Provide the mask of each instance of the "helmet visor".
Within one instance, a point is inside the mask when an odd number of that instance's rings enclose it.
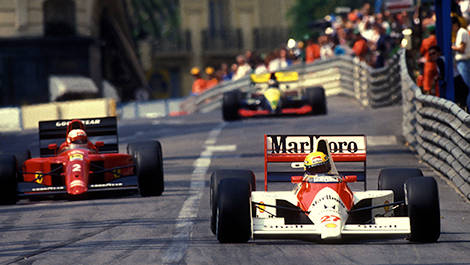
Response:
[[[306,166],[306,173],[312,175],[320,173],[326,173],[330,171],[331,167],[330,163],[327,161],[323,163],[310,166]]]

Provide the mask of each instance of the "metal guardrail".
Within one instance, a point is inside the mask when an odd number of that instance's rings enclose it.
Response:
[[[374,69],[355,58],[348,56],[340,56],[324,60],[318,60],[310,64],[299,64],[283,69],[283,71],[295,71],[299,72],[299,87],[324,86],[326,96],[342,94],[354,97],[365,106],[380,107],[399,103],[401,99],[401,92],[399,68],[398,61],[399,57],[395,56],[386,67],[379,69]],[[248,76],[235,81],[226,81],[205,92],[198,96],[191,97],[184,101],[181,106],[182,110],[189,113],[196,112],[207,112],[212,111],[220,107],[222,103],[222,97],[224,92],[250,87],[250,81]]]
[[[465,195],[467,199],[470,199],[470,114],[467,113],[454,103],[445,99],[429,95],[423,95],[420,90],[409,75],[406,62],[405,51],[401,51],[401,57],[399,62],[402,81],[401,83],[403,99],[403,119],[402,124],[404,136],[412,149],[417,152],[420,158],[444,176],[453,182],[458,189]]]

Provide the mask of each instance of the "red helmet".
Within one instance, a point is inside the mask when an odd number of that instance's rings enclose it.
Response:
[[[87,135],[85,131],[81,129],[72,129],[68,134],[67,139],[67,143],[72,144],[85,144],[88,142]]]

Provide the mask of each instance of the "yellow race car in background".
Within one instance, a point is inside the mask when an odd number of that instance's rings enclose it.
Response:
[[[327,114],[327,107],[324,87],[310,87],[304,88],[299,85],[299,76],[297,72],[272,72],[274,73],[256,74],[250,75],[251,81],[251,85],[246,91],[240,90],[236,90],[227,92],[223,94],[222,112],[224,120],[229,121],[235,120],[246,117],[269,115],[295,114],[300,115],[305,114],[322,115]]]

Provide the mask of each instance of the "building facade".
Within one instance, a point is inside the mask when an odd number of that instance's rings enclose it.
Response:
[[[141,55],[152,89],[165,92],[159,94],[164,97],[176,97],[188,95],[191,90],[192,78],[189,74],[190,68],[194,66],[202,68],[209,66],[217,67],[223,62],[229,63],[234,62],[235,56],[249,50],[256,51],[260,53],[271,51],[285,44],[289,36],[288,30],[289,24],[287,17],[287,12],[296,0],[178,0],[178,8],[180,23],[178,33],[179,39],[164,39],[141,42]],[[162,89],[157,88],[164,85]],[[156,80],[152,84],[152,79]]]
[[[146,87],[146,77],[137,55],[135,46],[131,34],[130,24],[125,1],[113,0],[1,0],[0,5],[0,90],[2,94],[1,105],[13,105],[30,104],[47,102],[49,98],[48,80],[50,76],[82,76],[91,78],[97,87],[101,90],[104,79],[111,82],[124,100],[133,98],[137,89]]]

